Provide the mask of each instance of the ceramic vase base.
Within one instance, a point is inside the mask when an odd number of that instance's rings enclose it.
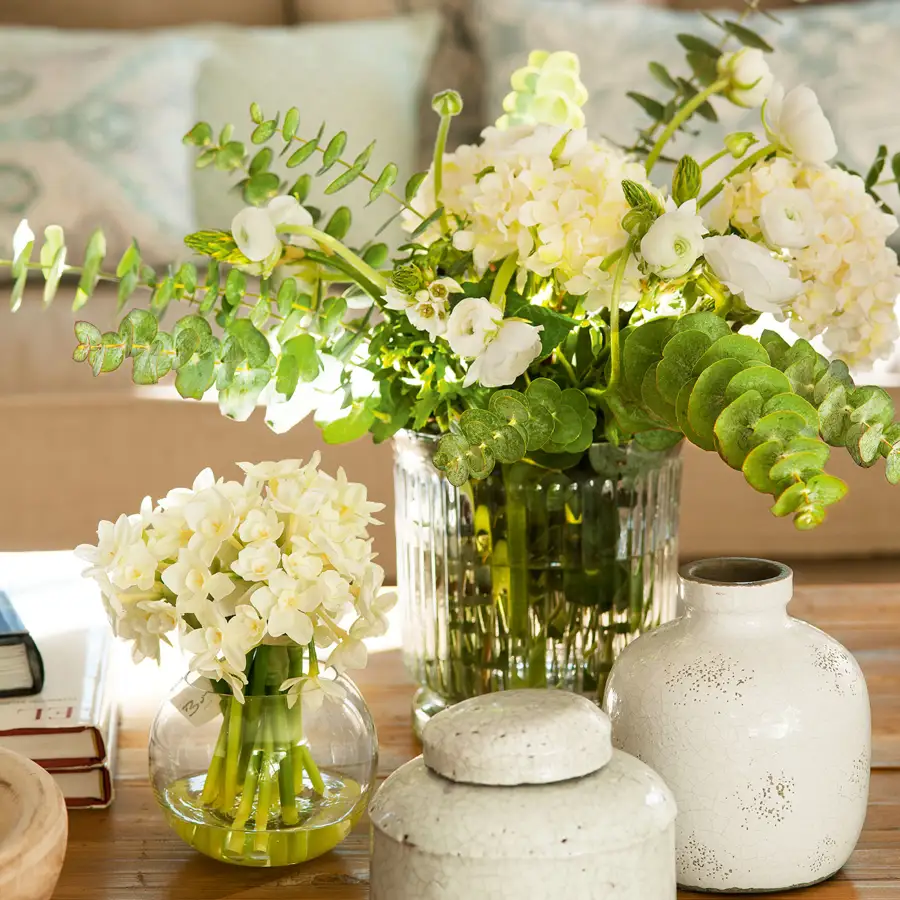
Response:
[[[766,888],[714,888],[700,887],[679,883],[677,887],[681,890],[700,893],[729,895],[734,894],[770,894],[794,890],[799,890],[825,883],[835,877],[840,871],[841,867],[825,877],[784,887]]]

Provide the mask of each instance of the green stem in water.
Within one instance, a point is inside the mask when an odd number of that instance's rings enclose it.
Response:
[[[273,800],[274,763],[272,751],[271,732],[271,725],[269,717],[265,717],[262,728],[263,736],[261,751],[261,764],[255,821],[255,830],[257,834],[255,844],[257,851],[266,852],[268,840],[266,833]]]
[[[724,188],[725,183],[737,175],[749,169],[758,162],[767,158],[777,150],[777,145],[773,143],[766,146],[743,160],[733,169],[713,188],[704,195],[698,202],[698,209],[701,209],[717,197]]]
[[[645,167],[646,172],[649,176],[654,166],[660,157],[668,141],[674,136],[677,131],[693,114],[700,107],[714,95],[723,91],[730,85],[730,79],[719,79],[691,98],[680,108],[666,128],[657,140],[646,160]]]
[[[278,775],[282,819],[286,825],[296,825],[299,821],[295,789],[292,736],[289,726],[286,704],[288,699],[282,695],[273,701],[275,705],[274,725],[276,734],[276,744],[278,752],[283,753],[279,766]]]
[[[236,798],[238,783],[238,772],[242,742],[242,731],[243,705],[233,696],[229,702],[230,711],[228,721],[228,728],[224,783],[219,802],[220,809],[228,815],[232,812]]]
[[[504,261],[501,265],[494,280],[489,297],[489,302],[500,309],[505,311],[506,293],[509,285],[516,270],[518,258],[518,252],[512,252]]]
[[[443,159],[452,118],[450,114],[445,114],[441,116],[436,138],[433,159],[433,169],[434,195],[436,207],[441,207],[441,201],[443,166]],[[441,214],[440,221],[441,227],[444,233],[449,233],[449,222],[445,209]]]
[[[226,715],[218,737],[213,757],[205,781],[200,800],[207,805],[215,803],[219,793],[221,775],[224,764],[226,752],[227,727],[228,715],[226,710]]]
[[[382,293],[386,291],[388,284],[387,279],[341,242],[330,235],[311,226],[299,225],[281,225],[277,230],[283,233],[300,235],[311,238],[317,242],[321,247],[328,249],[346,262],[361,276]]]

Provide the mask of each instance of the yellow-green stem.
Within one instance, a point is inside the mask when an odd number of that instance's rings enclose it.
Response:
[[[693,113],[713,96],[725,90],[731,82],[727,79],[719,79],[689,99],[677,112],[658,139],[647,158],[645,165],[646,172],[649,176],[662,153],[666,145],[684,122],[688,120]]]
[[[724,188],[725,183],[737,175],[747,170],[757,163],[765,159],[772,154],[777,151],[777,145],[773,143],[766,146],[743,160],[736,166],[713,188],[704,195],[698,202],[698,209],[702,208],[716,198]]]
[[[230,701],[224,783],[220,796],[219,806],[224,813],[231,814],[236,797],[242,733],[243,705],[233,696]]]
[[[726,148],[713,155],[700,165],[701,170],[705,170],[712,165],[724,157],[730,155],[730,151]]]
[[[621,359],[620,354],[619,311],[622,286],[629,261],[634,249],[634,240],[631,239],[618,261],[612,291],[610,311],[610,341],[611,369],[610,380],[604,393],[611,392],[618,383],[620,376]]]
[[[512,252],[504,261],[501,265],[498,271],[492,286],[489,298],[489,302],[500,309],[505,311],[506,293],[509,285],[516,270],[518,258],[518,252]]]
[[[313,239],[322,247],[330,250],[345,261],[359,274],[382,292],[386,291],[388,284],[387,279],[341,242],[330,235],[311,226],[284,225],[277,228],[280,232],[305,236]]]
[[[450,115],[442,115],[436,136],[433,160],[433,171],[434,195],[436,207],[441,207],[441,201],[443,165],[443,159],[452,118]],[[449,223],[446,211],[442,211],[440,220],[441,227],[444,233],[449,232]]]

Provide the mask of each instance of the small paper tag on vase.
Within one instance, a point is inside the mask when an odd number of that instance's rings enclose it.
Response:
[[[186,685],[171,701],[183,716],[197,726],[205,724],[213,720],[221,712],[220,695],[213,692],[211,684],[208,679],[198,679],[195,683]]]

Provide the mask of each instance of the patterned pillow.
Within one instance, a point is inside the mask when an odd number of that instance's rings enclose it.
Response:
[[[193,204],[190,187],[191,159],[180,139],[194,122],[194,88],[199,64],[207,53],[206,41],[195,37],[7,28],[0,33],[0,254],[9,254],[10,237],[19,219],[26,216],[35,232],[54,221],[65,228],[72,258],[79,258],[92,229],[99,224],[106,230],[110,259],[123,252],[131,235],[136,236],[148,261],[162,261],[184,252],[182,237],[194,225]]]
[[[678,71],[684,71],[683,52],[675,36],[688,30],[716,40],[716,28],[695,13],[676,12],[643,6],[587,0],[478,0],[478,22],[484,56],[488,60],[486,109],[493,120],[508,89],[509,72],[522,64],[530,48],[573,49],[582,58],[583,79],[591,93],[587,115],[592,132],[627,144],[633,140],[634,129],[646,123],[646,115],[624,94],[631,89],[660,97],[660,89],[647,70],[648,60],[656,60]],[[900,4],[892,0],[778,10],[781,25],[759,15],[752,25],[780,50],[770,58],[774,72],[789,87],[805,82],[814,87],[837,132],[841,160],[858,169],[871,163],[878,145],[885,142],[894,153],[900,151],[900,123],[892,87],[900,75]],[[680,150],[700,156],[721,149],[721,136],[739,128],[759,128],[758,111],[743,111],[723,102],[718,105],[722,121],[716,129],[704,125],[701,139],[681,138]]]

